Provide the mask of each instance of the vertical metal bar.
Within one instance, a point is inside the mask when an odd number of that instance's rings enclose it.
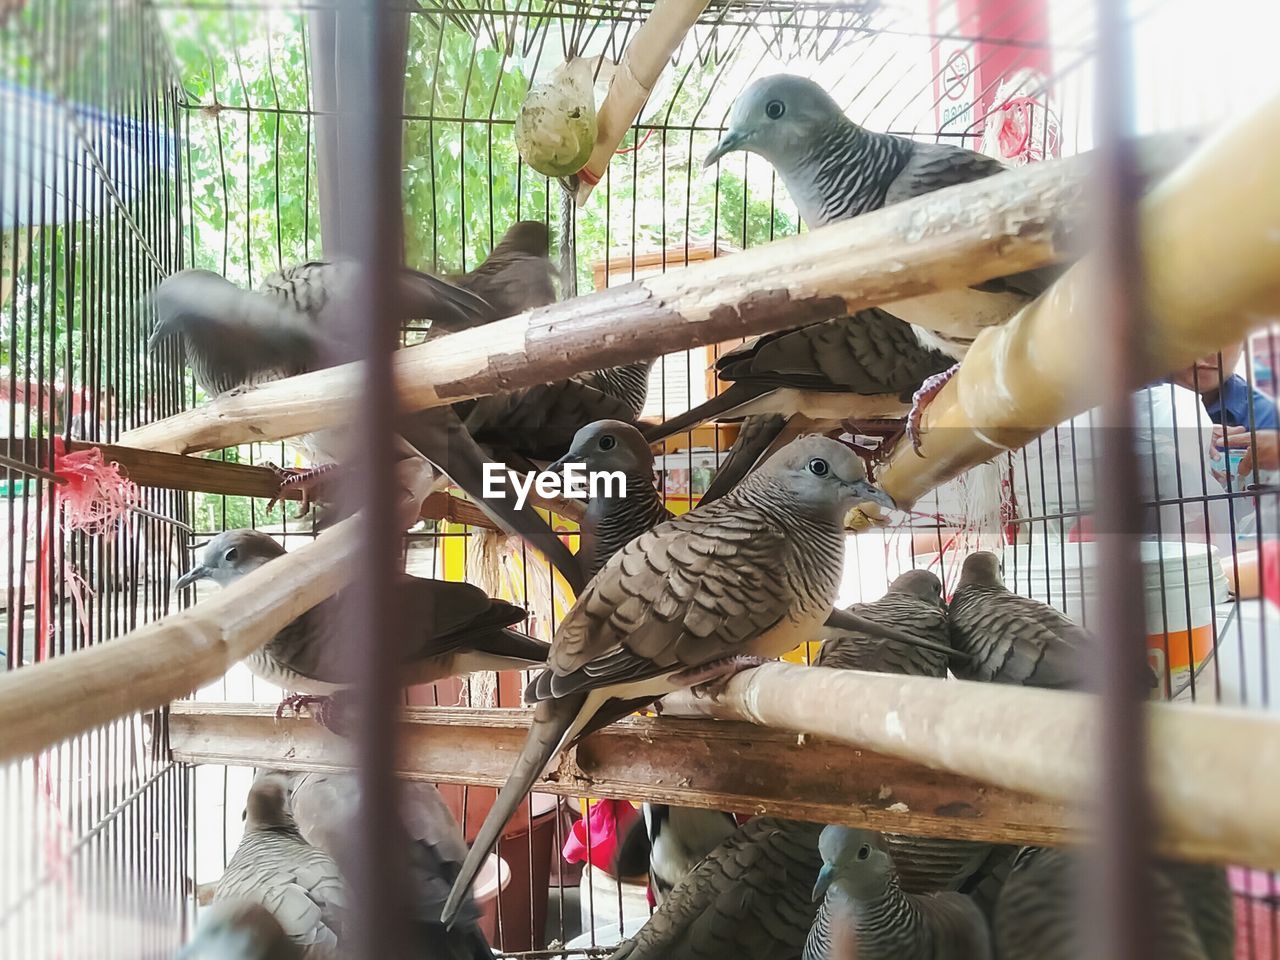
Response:
[[[345,0],[338,12],[336,68],[342,76],[338,89],[339,188],[343,194],[344,230],[362,267],[346,318],[350,340],[365,358],[364,388],[351,433],[353,451],[350,502],[359,505],[364,517],[358,576],[343,614],[350,628],[346,635],[364,638],[353,646],[357,712],[355,725],[360,799],[351,861],[344,866],[352,887],[355,924],[354,955],[372,960],[405,957],[405,843],[398,815],[393,776],[397,651],[393,642],[401,626],[395,590],[401,530],[397,530],[392,428],[396,404],[390,357],[398,342],[398,285],[394,282],[400,263],[401,107],[405,61],[397,48],[405,43],[406,18],[373,0]]]
[[[1144,607],[1133,599],[1142,595],[1138,518],[1142,515],[1134,437],[1133,401],[1128,387],[1136,381],[1143,351],[1142,271],[1135,208],[1139,187],[1131,144],[1124,139],[1132,132],[1129,27],[1122,4],[1101,0],[1097,4],[1097,171],[1095,176],[1099,294],[1095,313],[1106,400],[1102,409],[1101,456],[1097,463],[1097,516],[1099,531],[1099,631],[1102,641],[1096,654],[1094,682],[1102,694],[1097,846],[1093,855],[1086,898],[1097,921],[1086,925],[1098,942],[1089,955],[1110,960],[1154,959],[1148,865],[1150,834],[1146,785],[1143,676],[1146,669]]]

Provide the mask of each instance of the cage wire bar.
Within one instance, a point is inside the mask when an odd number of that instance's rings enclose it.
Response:
[[[335,252],[350,200],[373,186],[357,176],[336,209],[330,166],[343,97],[318,55],[340,3],[32,1],[0,25],[3,381],[10,401],[6,447],[6,665],[11,670],[125,633],[183,603],[171,589],[193,546],[224,528],[258,526],[290,545],[315,535],[311,521],[266,511],[265,499],[142,487],[137,505],[103,533],[67,530],[59,483],[48,476],[59,439],[101,441],[203,401],[176,351],[148,357],[142,295],[161,278],[186,266],[206,267],[250,287],[281,266]],[[841,106],[874,129],[990,149],[1011,120],[1000,105],[1017,93],[1030,99],[1017,163],[1090,149],[1101,22],[1084,3],[711,2],[586,207],[563,209],[555,187],[518,160],[513,126],[523,89],[572,54],[619,58],[652,4],[557,1],[406,4],[407,48],[401,109],[379,97],[377,115],[397,114],[403,142],[403,247],[406,263],[447,273],[476,266],[510,222],[525,216],[550,223],[579,291],[613,285],[800,231],[797,209],[766,163],[739,153],[703,175],[699,161],[724,130],[734,93],[767,66],[829,77]],[[0,885],[0,945],[41,957],[92,945],[96,956],[168,956],[189,933],[197,908],[235,848],[250,771],[170,763],[163,712],[96,730],[4,771],[3,881]],[[1140,393],[1137,423],[1149,655],[1170,698],[1271,709],[1268,610],[1258,595],[1259,546],[1276,532],[1274,477],[1220,470],[1213,458],[1212,420],[1163,383]],[[853,537],[843,602],[874,598],[899,570],[928,566],[953,588],[962,556],[978,547],[1003,549],[1009,586],[1061,606],[1095,630],[1102,628],[1094,538],[1104,527],[1093,475],[1104,455],[1095,420],[1085,415],[925,498],[906,524]],[[495,948],[527,956],[604,955],[633,916],[621,885],[583,882],[584,910],[573,903],[573,868],[560,858],[572,821],[583,820],[589,858],[599,840],[579,810],[531,798],[499,848],[513,879],[492,905]],[[540,557],[483,529],[430,520],[407,537],[408,572],[471,580],[534,611],[537,634],[547,639],[567,606]],[[663,496],[676,513],[693,504],[732,438],[720,429],[670,443],[658,463]],[[720,389],[703,371],[726,346],[658,358],[645,416],[666,420]],[[1238,896],[1242,957],[1277,957],[1276,887],[1270,874],[1250,877]],[[1153,129],[1217,119],[1225,104],[1187,80],[1153,92],[1133,64]],[[518,707],[522,677],[471,676],[406,693],[410,704]],[[204,701],[277,700],[278,693],[239,667],[193,696]],[[1279,360],[1272,331],[1250,339],[1244,381],[1274,395]],[[482,820],[491,790],[444,787],[469,838]],[[219,452],[230,463],[295,462],[291,445],[262,443]],[[1151,0],[1129,16],[1134,31],[1187,13],[1179,0]],[[1196,393],[1234,371],[1231,353],[1189,372]],[[1252,424],[1254,442],[1280,441],[1280,429]],[[970,68],[966,78],[947,70],[959,55]],[[559,951],[577,935],[591,946]],[[892,428],[861,424],[876,439]],[[426,331],[406,327],[406,344]]]

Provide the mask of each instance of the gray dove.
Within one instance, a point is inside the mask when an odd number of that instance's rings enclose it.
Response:
[[[947,891],[928,894],[912,894],[902,891],[893,860],[872,832],[834,825],[824,828],[818,842],[823,864],[813,891],[814,899],[824,898],[805,945],[803,960],[839,960],[842,956],[855,955],[861,960],[988,960],[992,955],[986,919],[968,895]],[[850,931],[857,946],[852,953],[832,948],[840,942],[841,931]]]
[[[592,579],[612,556],[637,537],[671,518],[654,483],[654,459],[651,449],[635,426],[618,420],[600,420],[582,427],[575,435],[567,453],[551,464],[549,470],[558,471],[570,464],[582,464],[587,475],[602,472],[618,472],[624,476],[624,489],[618,492],[608,485],[599,485],[595,491],[598,495],[589,497],[584,517],[580,525],[580,546],[577,554],[585,581]]]
[[[354,261],[313,261],[269,275],[256,293],[244,290],[208,271],[184,270],[165,279],[149,296],[158,316],[148,345],[153,350],[172,337],[181,337],[198,383],[210,397],[319,368],[326,362],[354,359],[352,345],[342,342],[338,311],[359,275]],[[486,456],[449,406],[410,413],[400,424],[402,452],[422,455],[463,489],[501,527],[524,538],[558,567],[576,591],[582,587],[571,553],[531,507],[517,510],[512,499],[484,498],[483,466]],[[478,296],[428,274],[405,270],[401,272],[405,319],[426,317],[458,327],[496,320],[493,309]],[[346,454],[346,430],[327,430],[302,438],[301,443],[316,466],[302,471],[281,471],[283,487],[300,487],[306,497]]]
[[[397,640],[405,663],[397,677],[404,686],[431,682],[444,677],[483,670],[519,669],[546,662],[548,645],[509,628],[527,618],[525,609],[492,598],[471,584],[405,576],[398,583],[404,633]],[[244,661],[253,674],[271,683],[306,696],[290,700],[295,705],[331,695],[349,685],[349,648],[337,624],[340,594],[301,614]],[[201,562],[176,582],[177,590],[207,578],[224,587],[286,552],[273,538],[259,531],[240,529],[220,533],[207,544]]]
[[[1040,601],[1011,592],[1002,581],[1000,559],[993,553],[981,551],[968,555],[962,567],[960,580],[949,607],[951,641],[956,650],[970,654],[969,661],[953,661],[953,671],[962,679],[1052,688],[1077,688],[1084,680],[1082,652],[1093,643],[1088,634],[1061,612]]]
[[[737,821],[731,813],[706,809],[644,803],[641,807],[642,816],[634,821],[618,845],[614,863],[615,875],[625,877],[647,874],[654,900],[659,906],[678,882],[695,868],[699,862],[737,830]]]
[[[246,804],[244,835],[216,887],[212,902],[253,901],[267,908],[291,941],[301,947],[306,960],[327,960],[339,957],[345,913],[349,906],[346,886],[332,857],[303,840],[287,803],[287,785],[283,777],[275,775],[258,778],[250,789]]]
[[[451,882],[468,850],[461,830],[436,787],[426,782],[399,782],[401,818],[411,841],[408,850],[408,868],[411,953],[433,960],[493,960],[494,955],[477,923],[481,913],[473,902],[468,902],[450,931],[439,919]],[[357,814],[360,787],[353,774],[299,773],[293,775],[290,801],[300,832],[307,841],[339,860],[351,852],[352,823]]]
[[[816,845],[821,825],[759,816],[747,822],[680,880],[639,932],[619,946],[608,960],[799,960],[817,908],[810,894],[822,862]]]
[[[658,525],[617,552],[590,583],[557,629],[546,669],[535,676],[524,695],[536,708],[527,741],[472,847],[444,914],[448,921],[511,814],[553,757],[582,735],[680,687],[725,677],[743,667],[743,657],[777,657],[809,638],[830,612],[843,568],[845,513],[862,498],[884,503],[888,498],[866,480],[864,465],[851,449],[825,437],[804,437],[786,446],[725,498]],[[896,637],[904,634],[873,623],[866,628]]]
[[[1028,847],[1019,852],[997,902],[994,921],[995,944],[1000,960],[1074,960],[1087,954],[1089,924],[1082,920],[1079,896],[1084,879],[1080,856],[1056,849]],[[1192,905],[1187,903],[1175,883],[1159,869],[1151,870],[1155,943],[1151,944],[1151,955],[1166,960],[1205,960],[1209,958],[1193,920]]]
[[[880,309],[871,309],[799,328],[762,336],[719,357],[715,367],[720,380],[729,384],[718,396],[644,433],[651,444],[711,419],[745,418],[738,437],[702,499],[706,503],[720,497],[775,448],[802,433],[828,433],[845,422],[904,417],[910,409],[912,395],[926,379],[949,369],[953,362],[939,351],[921,344],[910,326]]]
[[[272,913],[259,903],[249,900],[227,900],[212,905],[204,911],[194,937],[177,955],[177,960],[302,960],[303,948],[288,937]]]
[[[952,144],[915,142],[906,138],[867,130],[847,118],[821,85],[794,75],[776,75],[755,80],[734,102],[727,131],[704,161],[709,166],[731,151],[746,150],[763,156],[775,167],[808,226],[814,228],[846,219],[950,186],[986,178],[1006,168],[997,160]],[[896,302],[887,307],[893,315],[912,324],[920,343],[960,359],[983,328],[1003,323],[1045,289],[1062,271],[1062,267],[1048,267],[992,280],[969,288],[946,291]],[[949,378],[953,371],[929,379],[917,394],[918,403],[926,403]],[[909,421],[909,431],[918,448],[918,407]]]
[[[455,285],[476,295],[490,306],[494,319],[504,318],[556,302],[556,293],[552,278],[554,269],[549,258],[550,236],[547,225],[537,221],[517,221],[507,231],[482,264],[471,272],[449,278]],[[455,331],[476,324],[452,318],[432,321],[431,333]]]
[[[1208,960],[1232,960],[1235,956],[1236,924],[1233,894],[1225,866],[1213,864],[1187,863],[1164,860],[1158,862],[1158,869],[1179,891],[1187,908]]]

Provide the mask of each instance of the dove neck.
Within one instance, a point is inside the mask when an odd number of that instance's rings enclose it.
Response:
[[[811,140],[807,151],[792,170],[779,172],[796,202],[803,220],[812,228],[853,217],[883,207],[889,187],[905,166],[912,152],[912,142],[903,138],[869,131],[846,119],[828,125],[819,135]]]
[[[832,894],[839,899],[847,912],[855,916],[859,942],[875,940],[875,931],[893,932],[916,928],[920,921],[919,910],[914,900],[902,891],[897,876],[840,876],[832,885]]]
[[[652,470],[644,473],[629,471],[624,474],[626,488],[624,497],[603,497],[592,499],[587,508],[583,536],[589,538],[591,565],[588,576],[594,576],[614,554],[632,540],[667,519],[668,514],[653,481]]]

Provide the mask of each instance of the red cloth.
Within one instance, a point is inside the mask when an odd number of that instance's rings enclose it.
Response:
[[[615,854],[619,840],[628,827],[641,813],[627,801],[604,799],[596,802],[591,806],[587,817],[575,822],[561,852],[566,861],[573,863],[585,861],[593,867],[613,875]]]
[[[1263,596],[1271,605],[1280,607],[1280,541],[1269,539],[1261,543],[1260,554],[1260,576]]]

